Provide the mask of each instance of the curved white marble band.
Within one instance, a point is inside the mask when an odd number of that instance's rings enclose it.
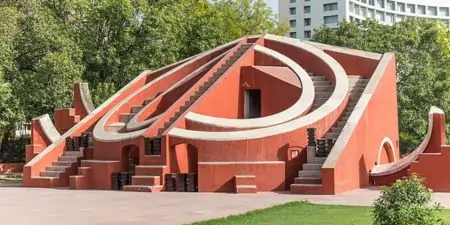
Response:
[[[269,116],[249,119],[235,119],[214,117],[192,112],[187,113],[185,117],[187,119],[199,123],[212,125],[217,127],[236,128],[258,128],[270,126],[286,122],[299,116],[306,112],[312,106],[315,96],[314,85],[311,78],[306,71],[295,62],[281,53],[275,51],[259,45],[254,46],[255,51],[276,59],[294,71],[302,86],[302,93],[298,100],[288,108],[280,112]]]
[[[216,63],[227,54],[228,50],[207,63],[203,65],[199,68],[182,79],[158,96],[158,98],[162,98],[163,96],[171,91],[187,82],[191,79],[197,76],[203,72],[208,69],[208,67]],[[143,112],[148,108],[151,106],[153,101],[157,100],[157,98],[155,98],[148,104],[143,107],[137,114],[132,117],[126,126],[126,129],[128,132],[133,131],[140,129],[146,128],[147,127],[157,119],[157,117],[159,118],[161,114],[153,117],[149,119],[142,121],[138,121],[138,119]]]
[[[269,127],[250,130],[223,132],[212,132],[188,130],[179,128],[172,128],[168,133],[170,136],[189,139],[200,140],[208,140],[229,141],[254,139],[277,135],[296,130],[314,123],[326,117],[329,113],[338,109],[347,96],[349,88],[349,83],[347,75],[345,71],[339,63],[333,58],[321,50],[313,46],[296,39],[271,35],[264,35],[265,39],[288,45],[294,48],[297,48],[310,53],[323,61],[331,69],[336,81],[334,91],[330,97],[321,107],[306,115],[288,122]]]
[[[379,176],[384,176],[396,173],[404,169],[410,165],[412,161],[415,161],[420,154],[424,152],[430,141],[433,128],[433,114],[440,114],[444,115],[444,112],[439,108],[432,106],[428,114],[428,129],[427,133],[425,137],[419,146],[412,152],[407,156],[395,162],[390,163],[376,166],[370,171],[370,176],[376,177]]]
[[[79,83],[79,90],[82,103],[87,114],[89,114],[93,111],[95,110],[94,104],[93,104],[90,92],[88,83]]]
[[[60,134],[55,127],[53,122],[48,114],[43,114],[45,115],[42,115],[33,119],[34,120],[38,120],[40,127],[44,133],[46,137],[51,143],[56,143],[54,142],[58,141],[61,136]]]
[[[174,74],[175,72],[188,65],[193,63],[199,59],[204,57],[210,54],[236,44],[244,38],[241,38],[234,41],[225,44],[218,47],[202,53],[196,56],[167,72],[143,86],[128,96],[106,113],[99,121],[94,128],[93,135],[95,140],[103,142],[109,142],[120,141],[135,138],[141,135],[145,132],[146,128],[129,132],[122,133],[112,132],[107,132],[105,129],[107,122],[112,115],[117,112],[118,109],[129,102],[129,100],[135,97],[136,95],[150,87],[159,81]]]

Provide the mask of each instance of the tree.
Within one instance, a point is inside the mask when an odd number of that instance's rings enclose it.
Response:
[[[391,26],[381,25],[374,21],[366,20],[359,23],[355,22],[342,22],[337,30],[325,27],[316,30],[313,41],[351,48],[380,53],[395,52],[397,63],[397,80],[399,111],[400,141],[402,152],[410,152],[421,142],[427,131],[427,112],[431,105],[440,107],[446,111],[450,110],[450,85],[449,81],[450,75],[450,66],[449,62],[450,50],[449,46],[450,36],[448,29],[438,22],[432,22],[417,19],[404,21]]]
[[[374,207],[372,212],[373,222],[374,225],[390,225],[394,224],[399,225],[432,225],[437,224],[442,221],[440,217],[440,212],[442,208],[439,204],[431,204],[432,196],[432,191],[426,188],[423,183],[423,180],[416,175],[413,175],[404,180],[399,180],[390,187],[384,187],[379,198],[374,203]]]
[[[96,105],[101,103],[141,72],[148,69],[155,69],[238,38],[245,35],[270,32],[279,34],[287,31],[287,25],[278,23],[275,16],[267,5],[261,0],[228,1],[190,0],[177,1],[167,0],[150,1],[146,0],[101,0],[97,1],[85,0],[8,0],[0,2],[0,33],[0,71],[4,76],[5,88],[9,87],[12,96],[20,106],[19,110],[25,114],[27,120],[45,113],[51,113],[55,108],[70,107],[72,96],[72,83],[79,81],[89,82]]]

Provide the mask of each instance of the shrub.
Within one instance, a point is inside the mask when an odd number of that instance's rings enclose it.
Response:
[[[440,216],[440,212],[443,208],[438,204],[432,202],[432,190],[426,188],[423,183],[424,180],[413,174],[412,176],[403,180],[399,180],[390,187],[382,187],[381,195],[374,203],[374,208],[372,212],[373,224],[376,225],[432,225],[442,223]]]

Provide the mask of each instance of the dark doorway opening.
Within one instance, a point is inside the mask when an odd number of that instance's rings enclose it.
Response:
[[[244,110],[244,114],[245,118],[257,118],[261,117],[261,90],[257,89],[250,89],[245,91]]]

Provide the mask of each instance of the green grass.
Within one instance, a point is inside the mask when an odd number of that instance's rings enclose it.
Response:
[[[22,178],[22,174],[4,174],[0,175],[0,182],[17,182],[22,181],[23,177]]]
[[[231,216],[224,218],[194,223],[194,225],[261,225],[328,225],[364,225],[371,224],[371,207],[357,206],[318,205],[305,202],[292,202],[285,204],[276,206],[260,210],[252,211],[241,215]],[[443,218],[447,223],[450,222],[450,210],[443,210]]]

